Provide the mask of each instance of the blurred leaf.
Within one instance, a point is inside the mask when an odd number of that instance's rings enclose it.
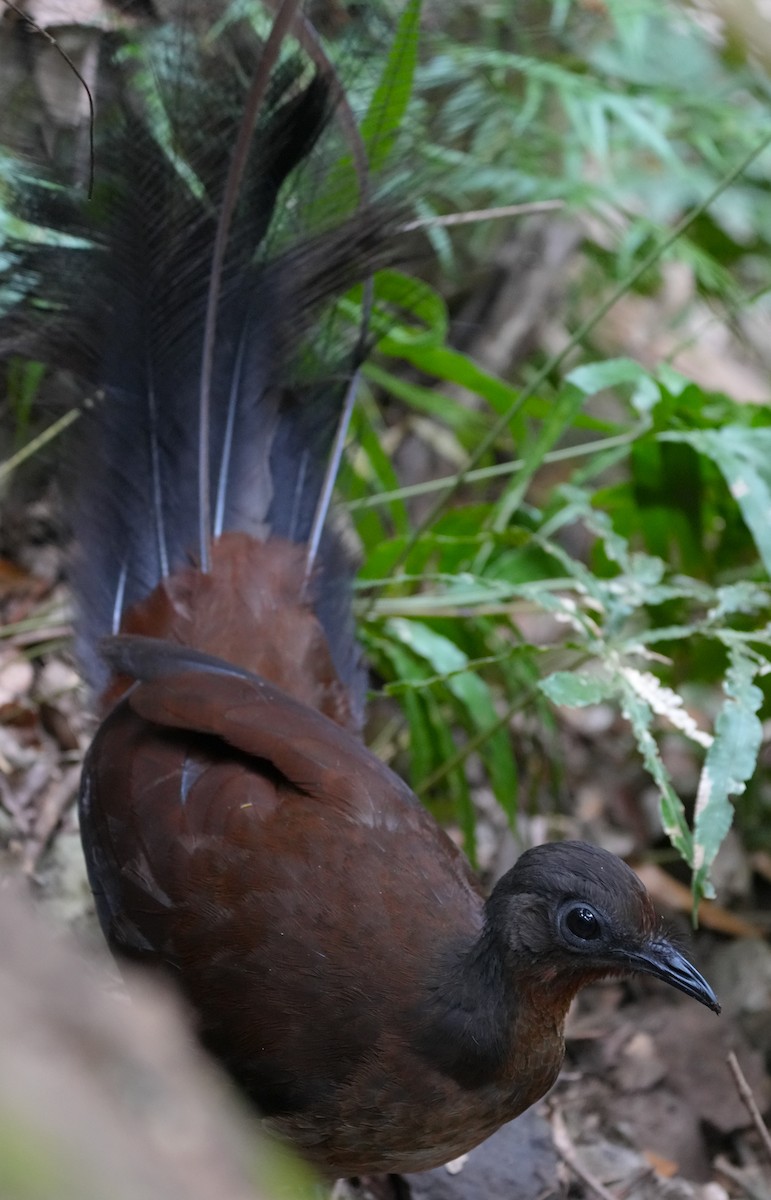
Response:
[[[725,701],[715,723],[715,738],[707,753],[699,782],[694,820],[694,904],[703,896],[714,896],[714,890],[709,883],[709,869],[732,823],[734,811],[729,799],[741,794],[754,771],[763,736],[762,724],[757,715],[763,701],[763,693],[754,681],[758,673],[766,674],[770,668],[769,663],[739,644],[732,644],[730,651],[730,664],[724,682]]]
[[[660,390],[649,373],[638,363],[629,359],[622,358],[589,363],[573,369],[566,377],[566,381],[572,384],[587,396],[592,396],[604,390],[627,384],[633,384],[632,402],[639,412],[648,412],[660,400]]]
[[[490,733],[480,747],[480,753],[488,770],[491,784],[497,799],[510,819],[516,811],[517,773],[507,730],[501,728],[489,688],[479,676],[467,670],[468,660],[466,655],[455,643],[419,621],[388,620],[386,627],[396,639],[409,646],[430,664],[455,699],[461,704],[472,727],[480,733]]]
[[[386,60],[384,69],[368,110],[361,125],[361,134],[368,151],[370,170],[379,171],[389,156],[397,139],[410,100],[417,57],[421,9],[421,0],[407,0],[398,20],[394,40]]]
[[[443,763],[455,756],[455,747],[449,725],[433,688],[419,688],[433,671],[427,670],[428,664],[397,637],[389,636],[393,632],[387,625],[374,636],[369,630],[366,641],[380,658],[391,662],[399,679],[416,685],[414,690],[407,689],[401,694],[410,727],[410,752],[413,787],[419,789],[423,780],[427,778]],[[463,833],[466,851],[473,863],[476,853],[475,816],[467,779],[462,769],[458,768],[447,775],[446,784],[454,811]]]
[[[693,865],[693,836],[688,826],[683,805],[675,791],[652,732],[653,715],[650,706],[628,682],[622,689],[622,713],[631,724],[640,754],[660,793],[660,810],[664,832],[672,844],[689,864]]]
[[[615,699],[615,690],[609,678],[580,671],[570,672],[560,671],[555,672],[541,680],[539,687],[553,703],[570,707],[580,707],[597,704],[610,699]]]
[[[751,532],[767,573],[771,573],[771,472],[771,429],[747,428],[729,425],[719,429],[684,432],[669,431],[659,435],[661,440],[685,442],[713,460],[720,470]]]

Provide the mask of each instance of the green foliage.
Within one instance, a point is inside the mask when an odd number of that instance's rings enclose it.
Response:
[[[12,412],[16,447],[20,448],[29,438],[32,408],[39,391],[45,368],[43,364],[14,357],[8,364],[6,385],[8,402]]]
[[[650,371],[629,360],[593,361],[591,339],[597,319],[621,295],[658,288],[662,263],[675,259],[686,265],[718,318],[732,324],[770,288],[767,83],[733,44],[730,59],[684,10],[642,0],[611,4],[595,16],[568,0],[528,4],[514,29],[507,6],[457,5],[418,70],[412,111],[413,149],[440,170],[418,207],[422,215],[556,197],[594,220],[586,227],[586,264],[570,344],[549,362],[531,364],[527,386],[515,386],[446,344],[447,317],[421,286],[420,300],[407,279],[377,281],[376,311],[386,329],[354,432],[357,446],[341,482],[365,550],[359,604],[365,643],[389,690],[400,698],[409,727],[413,783],[436,804],[451,800],[473,850],[464,761],[474,751],[508,814],[515,810],[517,787],[505,735],[513,712],[526,707],[548,721],[548,706],[613,703],[625,717],[661,798],[662,827],[694,872],[694,899],[710,894],[709,868],[754,772],[768,708],[765,680],[771,656],[771,418],[767,410],[700,389],[664,363]],[[420,438],[458,473],[399,488],[387,447],[397,444],[400,426]],[[501,230],[491,222],[452,237],[439,228],[429,235],[451,274],[492,253]],[[678,797],[659,745],[663,731],[684,737],[703,766],[692,810]],[[527,616],[535,607],[553,619],[549,642],[533,641]],[[386,392],[408,415],[389,426],[373,401]],[[692,714],[694,689],[713,697],[697,721]],[[560,482],[544,492],[543,468],[561,464]],[[564,378],[558,368],[579,346],[583,360]],[[615,418],[595,403],[598,393],[615,398]],[[588,556],[568,547],[590,545]]]
[[[685,210],[701,202],[741,158],[759,144],[768,132],[767,83],[747,55],[727,54],[682,6],[646,0],[589,7],[573,0],[529,2],[513,23],[509,6],[486,2],[478,15],[473,5],[452,6],[455,14],[435,37],[417,80],[414,144],[437,169],[435,190],[423,205],[424,213],[556,198],[564,200],[569,210],[596,218],[587,229],[587,249],[596,256],[598,289],[609,279],[623,279],[656,239]],[[667,254],[694,267],[704,292],[735,300],[750,273],[759,290],[771,284],[768,258],[762,261],[771,226],[766,154]],[[491,251],[499,235],[495,228],[479,226],[462,245],[474,255]],[[435,238],[447,266],[458,270],[458,239]]]
[[[694,897],[709,893],[709,867],[753,774],[769,705],[765,680],[771,658],[771,415],[690,383],[663,362],[648,370],[627,358],[604,361],[591,341],[599,316],[628,292],[655,293],[664,262],[678,261],[692,273],[702,299],[728,328],[771,291],[771,198],[767,82],[734,42],[728,55],[684,8],[654,0],[614,0],[596,8],[569,0],[528,0],[513,23],[510,4],[492,0],[448,6],[417,56],[418,0],[403,4],[390,50],[353,80],[353,104],[371,162],[404,176],[403,164],[424,163],[415,209],[421,216],[555,198],[584,220],[584,270],[566,289],[564,322],[575,331],[553,360],[535,356],[514,385],[448,344],[450,322],[445,301],[433,287],[392,270],[375,278],[372,319],[380,353],[364,370],[365,383],[340,484],[365,552],[357,605],[367,655],[404,710],[414,785],[443,812],[455,814],[473,854],[475,822],[466,761],[473,752],[508,817],[515,813],[519,789],[509,726],[513,712],[526,708],[547,725],[556,707],[612,702],[627,719],[642,760],[660,793],[663,827],[694,872]],[[492,258],[505,231],[498,222],[483,222],[454,234],[436,225],[428,234],[451,279],[461,280]],[[356,204],[360,193],[349,142],[342,139],[338,158],[312,201],[308,227]],[[703,765],[692,814],[676,792],[660,747],[666,729],[686,739]],[[446,477],[401,486],[392,451],[405,430],[450,466]],[[0,235],[45,239],[51,232],[17,225],[0,209]],[[713,697],[712,728],[690,711],[695,687]],[[33,376],[13,383],[20,424],[27,422]],[[341,301],[340,314],[359,327],[362,291]],[[550,639],[539,642],[526,618],[535,610],[550,620]],[[161,145],[167,136],[167,114],[151,108]],[[546,485],[546,470],[559,466],[559,482]]]
[[[484,469],[481,496],[476,488],[427,528],[406,529],[405,496],[368,456],[364,437],[345,483],[358,496],[349,504],[368,554],[360,583],[365,642],[379,668],[403,702],[410,727],[414,781],[420,790],[449,785],[463,826],[471,839],[468,799],[461,773],[466,748],[479,752],[494,791],[510,815],[516,800],[516,778],[504,731],[512,711],[533,701],[528,679],[539,677],[539,691],[555,705],[581,706],[606,701],[617,705],[631,727],[642,759],[660,792],[662,822],[668,837],[693,869],[696,894],[710,894],[708,869],[732,819],[731,799],[743,791],[754,771],[767,704],[760,682],[771,668],[771,584],[763,553],[767,529],[758,514],[771,512],[765,448],[771,435],[771,413],[701,391],[665,369],[659,375],[626,360],[579,367],[558,387],[544,416],[543,397],[530,397],[516,417],[525,434],[523,457],[505,465],[512,478],[500,497],[489,498]],[[577,404],[613,383],[626,391],[625,416],[570,451],[577,464],[541,507],[520,504],[521,490],[546,460],[557,433],[572,428]],[[666,729],[677,730],[704,761],[692,829],[659,750],[658,737]],[[686,681],[718,686],[724,697],[712,730],[701,727],[688,710]],[[650,469],[657,456],[683,443],[694,460],[684,493],[670,471]],[[528,640],[518,618],[535,606],[555,619],[548,645]],[[683,542],[700,571],[688,574],[647,546],[660,543],[666,525],[673,545]],[[568,552],[566,534],[580,526],[594,547],[590,562]],[[451,407],[446,425],[460,448],[471,449],[468,435]],[[712,531],[700,559],[687,523]],[[557,654],[573,667],[545,672],[541,661],[555,659],[555,631],[561,631]],[[609,457],[625,482],[603,487]],[[717,648],[717,655],[704,655],[705,643]],[[520,394],[508,388],[512,406]]]

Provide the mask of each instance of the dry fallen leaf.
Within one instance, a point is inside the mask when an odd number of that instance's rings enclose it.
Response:
[[[42,29],[71,26],[88,26],[108,30],[126,26],[133,23],[113,5],[108,4],[103,0],[21,0],[17,0],[17,6],[37,25]]]
[[[34,677],[34,670],[30,662],[18,651],[11,647],[0,648],[0,708],[13,705],[28,696]]]
[[[643,1150],[643,1156],[657,1174],[664,1178],[673,1178],[678,1172],[679,1167],[677,1163],[660,1155],[650,1150]]]

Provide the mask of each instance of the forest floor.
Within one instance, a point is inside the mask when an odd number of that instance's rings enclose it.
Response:
[[[156,981],[122,981],[108,957],[96,924],[78,833],[76,800],[81,764],[96,725],[72,653],[72,611],[66,583],[67,550],[57,489],[42,467],[4,503],[0,541],[0,1194],[3,1200],[146,1200],[198,1200],[300,1195],[301,1184],[258,1151],[255,1122],[195,1048],[188,1017]],[[559,760],[571,802],[556,816],[544,799],[549,775],[536,760],[542,745],[524,720],[512,727],[526,785],[516,838],[481,782],[475,789],[480,867],[488,883],[511,865],[518,847],[548,836],[581,837],[624,855],[637,867],[661,913],[717,992],[724,1009],[720,1018],[675,992],[647,980],[609,983],[583,992],[569,1018],[565,1068],[547,1099],[460,1161],[405,1181],[369,1181],[348,1191],[436,1200],[544,1200],[550,1197],[625,1200],[771,1200],[771,1157],[762,1119],[771,1106],[771,860],[750,852],[733,831],[715,863],[716,903],[701,906],[699,931],[692,935],[688,879],[664,847],[656,821],[657,795],[638,763],[630,735],[617,711],[597,706],[561,713],[551,749]],[[599,350],[655,363],[670,354],[671,304],[684,305],[689,281],[672,271],[667,295],[619,303],[596,333]],[[687,374],[757,401],[767,397],[767,379],[758,377],[710,325],[675,364]],[[693,797],[699,766],[675,736],[661,747],[680,793]],[[562,337],[544,303],[527,321],[523,342],[544,344]],[[577,240],[572,231],[550,272],[564,284],[565,262]],[[543,296],[549,288],[526,287],[515,272],[508,281],[516,295]],[[504,358],[511,367],[517,348],[506,343]]]
[[[679,994],[648,981],[616,982],[585,991],[570,1014],[565,1068],[547,1100],[459,1162],[407,1181],[414,1198],[593,1196],[719,1200],[725,1196],[771,1197],[771,1169],[757,1123],[728,1060],[733,1052],[760,1114],[771,1104],[771,1082],[766,1065],[771,1051],[771,952],[762,898],[768,889],[769,863],[745,852],[738,837],[732,834],[716,866],[720,902],[702,908],[700,930],[692,940],[689,929],[689,891],[668,866],[638,857],[639,870],[665,918],[714,987],[724,1007],[720,1019]],[[123,988],[100,944],[78,836],[76,798],[81,761],[94,727],[87,696],[71,659],[69,597],[64,582],[64,549],[31,536],[25,550],[0,562],[0,610],[4,635],[0,644],[0,865],[4,893],[24,892],[49,927],[68,930],[74,938],[64,954],[62,970],[81,980],[85,962],[92,988],[110,1005]],[[634,759],[620,719],[611,709],[595,708],[567,715],[557,735],[574,803],[563,816],[523,818],[519,833],[532,840],[550,832],[589,839],[625,854],[639,845],[651,791]],[[516,854],[514,837],[483,787],[477,788],[480,864],[488,880],[507,868]],[[40,949],[33,933],[17,951],[15,970],[35,976]],[[196,1081],[206,1122],[214,1114],[221,1091],[207,1077]],[[50,987],[45,1001],[53,1007],[70,994],[64,979]],[[125,1005],[109,1034],[119,1047],[125,1034]],[[44,499],[38,497],[28,528],[39,531]],[[29,1036],[31,1056],[40,1032],[29,1031],[14,1042],[17,1053]],[[692,767],[684,760],[678,768],[682,776]],[[240,1192],[218,1190],[223,1200]]]

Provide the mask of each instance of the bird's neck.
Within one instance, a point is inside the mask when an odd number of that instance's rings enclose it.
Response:
[[[464,1088],[481,1090],[492,1087],[510,1096],[511,1118],[541,1097],[556,1079],[564,1054],[563,1023],[575,990],[556,987],[553,980],[542,980],[529,961],[507,947],[495,922],[488,919],[479,935],[444,956],[422,1016],[420,1048],[432,1062]]]

